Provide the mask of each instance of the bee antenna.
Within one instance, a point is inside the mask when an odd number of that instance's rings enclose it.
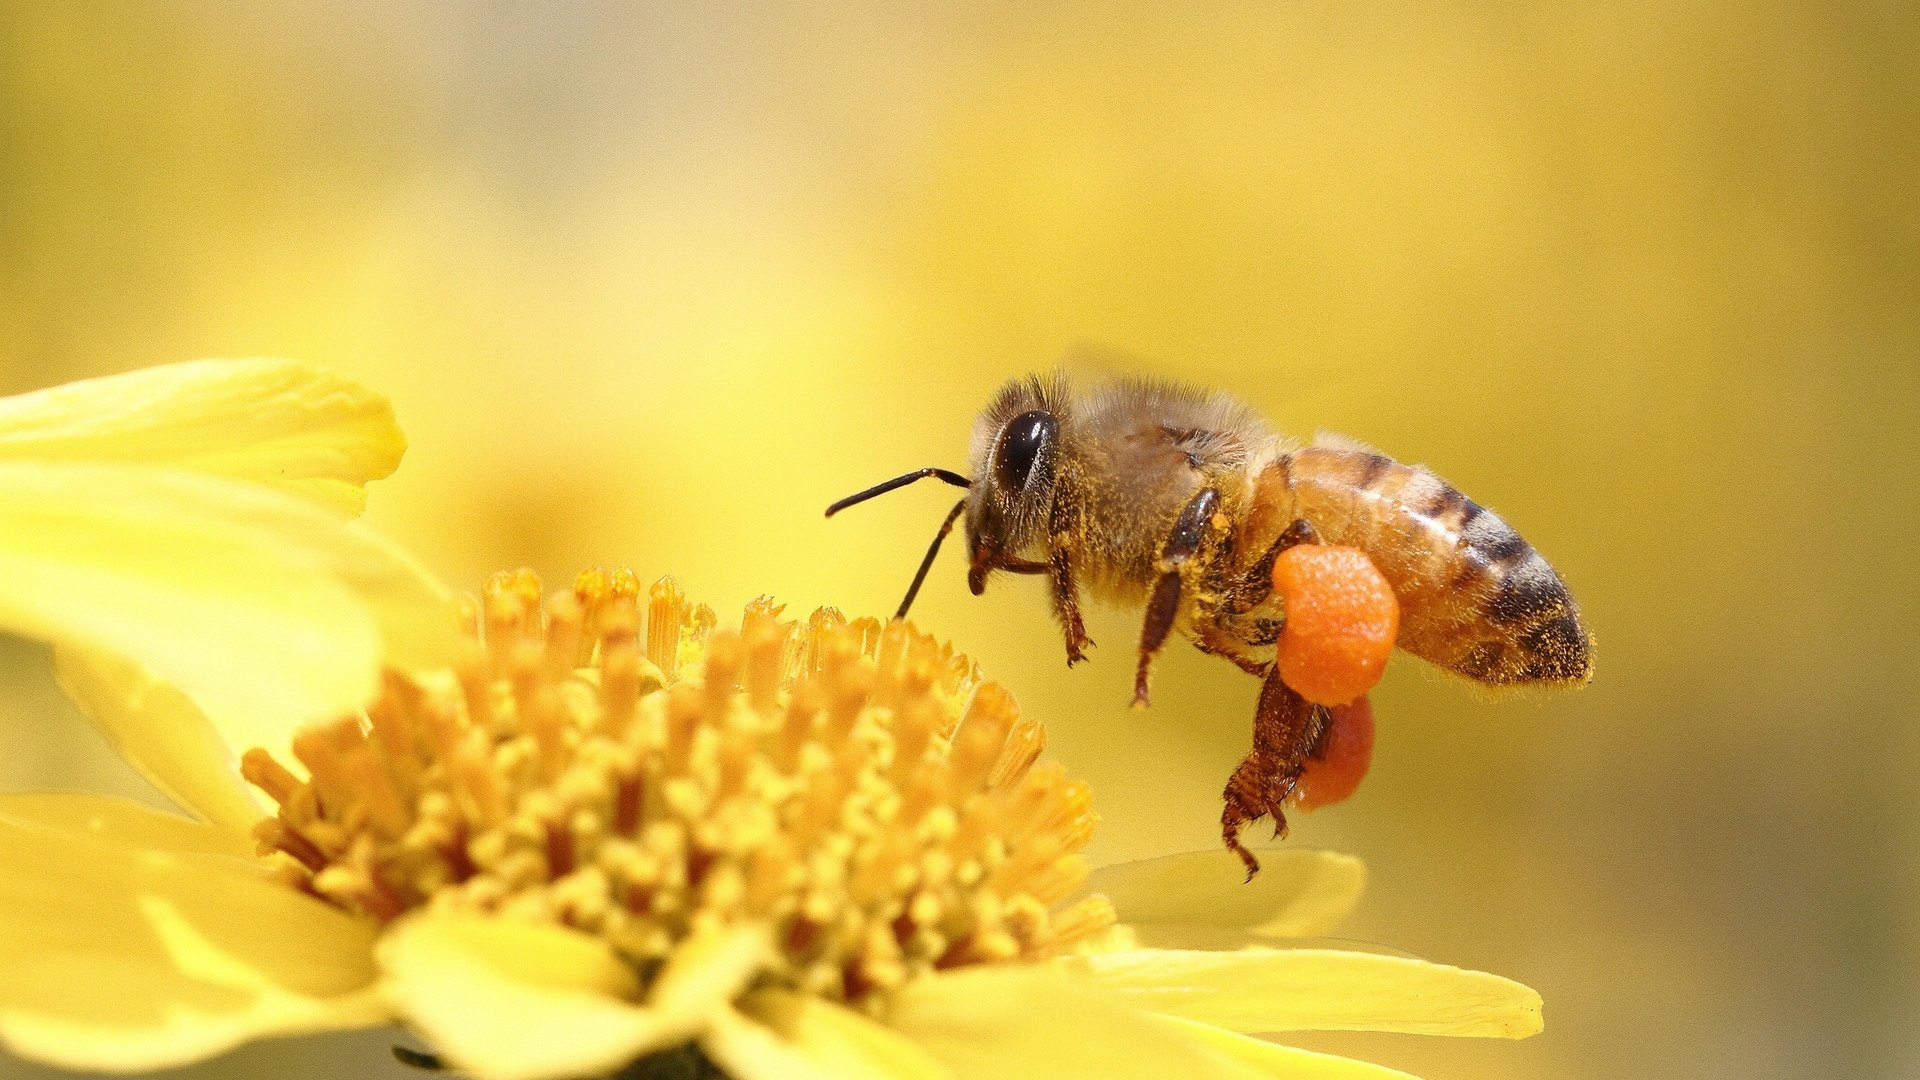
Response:
[[[824,512],[829,517],[842,510],[925,478],[937,478],[951,485],[969,489],[973,483],[970,479],[952,471],[939,468],[923,468],[895,478],[833,503]]]
[[[924,581],[943,543],[967,505],[964,497],[949,511],[928,549],[895,615],[894,619],[904,619]]]

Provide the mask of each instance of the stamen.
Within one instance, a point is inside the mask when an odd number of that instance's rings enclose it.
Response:
[[[1043,751],[1045,743],[1045,730],[1034,721],[1023,720],[1013,725],[999,757],[995,762],[988,779],[989,788],[1003,792],[1021,780]]]
[[[272,757],[269,751],[256,747],[246,751],[241,760],[241,772],[244,779],[262,790],[279,805],[289,802],[302,785],[297,777]]]
[[[291,747],[312,778],[305,780],[258,748],[242,757],[242,773],[281,807],[255,834],[289,880],[338,906],[386,922],[417,906],[558,922],[604,938],[646,972],[693,932],[747,919],[768,923],[781,952],[760,979],[869,1004],[916,975],[962,964],[1036,960],[1070,950],[1113,924],[1112,908],[1097,897],[1053,913],[1087,878],[1081,849],[1095,825],[1087,788],[1039,758],[1046,736],[999,685],[982,681],[971,661],[902,622],[851,621],[826,608],[797,623],[766,597],[749,604],[738,632],[716,632],[714,614],[665,579],[644,591],[630,572],[591,570],[543,606],[539,582],[527,571],[497,575],[469,611],[472,651],[455,672],[388,675],[381,698],[360,716],[302,730]]]
[[[1115,926],[1116,912],[1111,902],[1104,896],[1094,894],[1062,912],[1053,919],[1051,928],[1056,950],[1065,949],[1102,934]]]

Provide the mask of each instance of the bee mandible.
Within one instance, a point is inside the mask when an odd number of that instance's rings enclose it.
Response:
[[[1346,441],[1324,438],[1304,447],[1271,431],[1250,407],[1225,394],[1158,381],[1128,379],[1077,391],[1058,375],[1015,379],[1004,386],[974,422],[969,476],[938,468],[917,470],[836,502],[827,515],[922,479],[934,477],[967,490],[937,531],[895,616],[904,618],[954,523],[964,518],[969,588],[978,596],[994,571],[1046,576],[1070,667],[1092,646],[1081,619],[1081,593],[1143,610],[1133,703],[1147,703],[1152,660],[1174,631],[1262,679],[1251,748],[1223,792],[1222,839],[1255,872],[1259,864],[1237,839],[1243,826],[1271,814],[1277,836],[1285,832],[1284,802],[1338,733],[1342,712],[1309,702],[1281,678],[1274,654],[1287,615],[1272,582],[1275,560],[1294,544],[1317,543],[1357,548],[1368,555],[1399,601],[1398,647],[1442,668],[1491,685],[1579,684],[1591,677],[1591,645],[1574,600],[1554,568],[1506,522],[1430,472]]]

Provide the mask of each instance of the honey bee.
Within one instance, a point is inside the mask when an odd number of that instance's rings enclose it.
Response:
[[[1147,703],[1152,661],[1174,631],[1264,680],[1254,719],[1254,745],[1225,788],[1221,836],[1254,873],[1259,864],[1237,839],[1243,826],[1271,814],[1277,837],[1285,831],[1283,804],[1328,739],[1335,715],[1305,699],[1281,679],[1273,656],[1286,616],[1271,580],[1275,559],[1299,542],[1345,545],[1366,551],[1395,594],[1401,611],[1397,646],[1442,668],[1491,685],[1583,683],[1591,674],[1591,646],[1574,601],[1555,569],[1505,521],[1432,473],[1349,442],[1325,437],[1304,447],[1273,432],[1252,409],[1228,395],[1157,381],[1121,380],[1077,392],[1059,375],[1014,379],[980,412],[971,434],[970,477],[937,467],[914,471],[842,500],[826,509],[831,514],[921,479],[936,478],[968,490],[943,520],[897,612],[904,618],[955,521],[964,518],[971,592],[981,594],[994,571],[1046,576],[1070,667],[1091,647],[1080,612],[1082,586],[1098,599],[1143,609],[1133,703]]]

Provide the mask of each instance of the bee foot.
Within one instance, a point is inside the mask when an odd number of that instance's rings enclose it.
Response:
[[[1066,642],[1067,664],[1069,668],[1088,659],[1087,652],[1095,646],[1095,642],[1086,635],[1076,620],[1069,628]]]
[[[1226,845],[1243,863],[1247,867],[1245,882],[1250,883],[1260,870],[1260,864],[1256,856],[1249,850],[1240,844],[1235,834],[1236,830],[1229,829],[1224,832],[1224,837]]]
[[[1236,768],[1223,793],[1224,804],[1221,818],[1223,843],[1247,865],[1249,882],[1259,869],[1258,859],[1238,840],[1244,827],[1266,817],[1273,818],[1275,839],[1284,836],[1288,828],[1283,806],[1299,775],[1298,767],[1289,767],[1263,754],[1256,752],[1248,755]]]

